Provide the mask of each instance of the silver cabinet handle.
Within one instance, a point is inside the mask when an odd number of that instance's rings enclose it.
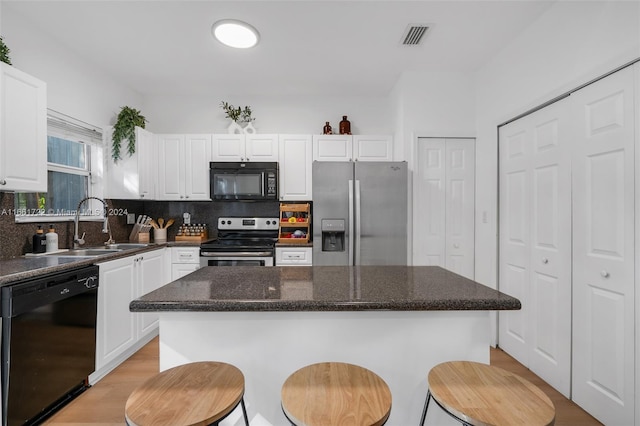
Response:
[[[455,248],[459,248],[459,244],[458,243],[454,243],[453,246]]]
[[[0,181],[0,185],[6,185],[7,183],[5,179],[1,179]]]
[[[603,278],[609,278],[610,275],[608,271],[604,270],[602,270],[600,274]]]
[[[543,257],[542,259],[542,263],[544,264],[548,264],[549,260],[547,258]]]

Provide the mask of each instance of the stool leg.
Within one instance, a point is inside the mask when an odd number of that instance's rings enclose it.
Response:
[[[249,426],[249,422],[248,418],[244,401],[244,398],[242,398],[241,401],[241,406],[245,423],[246,426]]]
[[[424,408],[422,414],[421,420],[420,422],[420,426],[423,426],[426,419],[426,416],[431,396],[430,390],[428,390]]]

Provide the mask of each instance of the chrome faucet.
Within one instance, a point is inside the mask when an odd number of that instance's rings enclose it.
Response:
[[[74,227],[73,248],[76,249],[80,248],[85,242],[84,238],[86,234],[84,231],[81,238],[78,234],[79,230],[79,223],[80,209],[83,203],[88,200],[93,199],[102,202],[104,209],[104,219],[102,233],[109,233],[109,239],[105,243],[106,245],[115,243],[115,241],[112,237],[112,235],[108,219],[109,215],[108,205],[106,201],[100,198],[96,197],[84,197],[78,204],[76,211],[74,222]]]

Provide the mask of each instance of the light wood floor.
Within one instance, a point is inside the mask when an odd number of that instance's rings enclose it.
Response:
[[[123,425],[125,403],[130,393],[142,382],[159,371],[159,361],[158,338],[157,337],[95,385],[89,389],[47,421],[45,425],[51,426],[108,425]],[[491,349],[491,364],[522,376],[541,388],[552,400],[556,408],[556,426],[588,426],[601,424],[579,407],[556,391],[503,351],[499,349]]]

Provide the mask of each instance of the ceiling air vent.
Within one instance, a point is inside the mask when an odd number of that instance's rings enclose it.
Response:
[[[413,24],[408,26],[403,37],[402,45],[418,45],[429,28],[429,26],[425,25],[421,25]]]

